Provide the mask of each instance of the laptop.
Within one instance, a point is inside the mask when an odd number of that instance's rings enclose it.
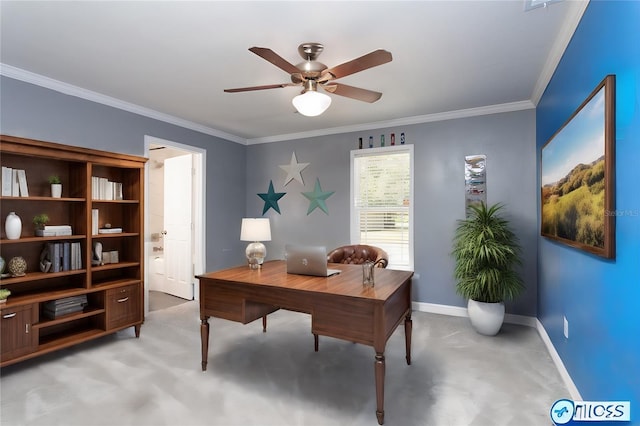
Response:
[[[288,244],[285,247],[287,273],[292,274],[306,275],[326,277],[341,273],[341,271],[336,269],[328,269],[327,264],[327,254],[326,247],[322,246],[312,246]]]

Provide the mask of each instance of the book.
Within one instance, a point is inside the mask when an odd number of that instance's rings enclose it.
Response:
[[[100,233],[98,234],[106,234],[121,233],[123,232],[122,228],[100,228],[98,232]]]
[[[120,182],[114,182],[102,177],[92,176],[91,179],[91,185],[92,199],[97,200],[123,200],[123,184]]]
[[[35,236],[43,237],[58,236],[68,236],[72,235],[72,230],[70,229],[58,230],[51,230],[37,229],[39,230],[35,230]]]
[[[49,260],[51,263],[51,267],[50,272],[61,272],[61,243],[48,243],[47,246]]]
[[[69,271],[71,268],[71,247],[70,242],[65,242],[63,243],[62,244],[62,271]]]
[[[97,209],[92,209],[92,235],[96,235],[98,234],[99,224],[99,210]]]
[[[68,236],[72,235],[72,229],[70,225],[46,225],[43,229],[39,229],[35,231],[35,235],[43,237],[52,236]]]
[[[86,306],[88,306],[88,300],[86,295],[81,295],[77,296],[73,296],[61,299],[53,300],[45,302],[43,312],[49,319],[54,319],[60,316],[83,311]]]
[[[19,189],[18,170],[13,168],[12,173],[12,189],[11,196],[18,197],[19,195]]]
[[[82,269],[81,250],[81,246],[80,242],[72,242],[71,245],[71,269],[74,270]]]
[[[12,168],[8,167],[2,166],[2,189],[1,196],[12,196],[12,177],[13,175]]]
[[[21,169],[18,169],[18,179],[20,195],[22,197],[29,197],[28,188],[25,170]]]
[[[45,225],[44,228],[44,230],[53,231],[70,231],[72,230],[71,225]]]

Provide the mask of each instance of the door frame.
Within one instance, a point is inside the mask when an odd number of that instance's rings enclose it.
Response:
[[[148,159],[150,152],[150,145],[154,144],[161,145],[182,150],[193,154],[195,169],[193,193],[194,235],[193,243],[194,247],[193,261],[194,265],[194,276],[205,273],[206,257],[206,175],[206,150],[201,148],[151,136],[144,135],[144,153]],[[144,215],[144,296],[144,306],[145,316],[149,311],[149,263],[150,255],[147,243],[151,242],[151,234],[149,228],[149,210],[145,204]],[[149,200],[149,162],[145,167],[145,175],[144,194],[145,200]],[[194,278],[194,299],[199,301],[199,289],[198,280]]]

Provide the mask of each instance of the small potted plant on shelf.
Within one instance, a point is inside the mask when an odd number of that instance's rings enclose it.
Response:
[[[55,175],[50,175],[52,176],[49,176],[48,180],[51,185],[51,193],[53,198],[61,198],[62,192],[62,184],[60,179],[59,176]]]
[[[7,299],[10,295],[11,293],[11,291],[7,289],[0,289],[0,304],[6,303]]]
[[[49,222],[50,219],[46,213],[42,213],[37,215],[33,217],[33,222],[35,226],[35,235],[38,236],[43,236],[44,234],[45,225]]]
[[[516,265],[521,264],[521,250],[517,237],[511,229],[508,221],[498,214],[503,207],[500,203],[488,207],[482,202],[480,205],[469,205],[469,218],[459,221],[454,238],[453,255],[455,259],[456,292],[468,300],[468,313],[472,326],[479,334],[494,335],[498,333],[503,323],[505,310],[504,301],[516,297],[524,288],[522,280],[515,270]]]

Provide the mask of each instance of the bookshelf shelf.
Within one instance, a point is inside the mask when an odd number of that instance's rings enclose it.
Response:
[[[56,198],[44,196],[15,197],[13,196],[0,196],[0,201],[15,201],[38,202],[45,202],[49,201],[56,202],[77,202],[82,203],[86,202],[86,198],[66,198],[64,197],[60,198]]]

